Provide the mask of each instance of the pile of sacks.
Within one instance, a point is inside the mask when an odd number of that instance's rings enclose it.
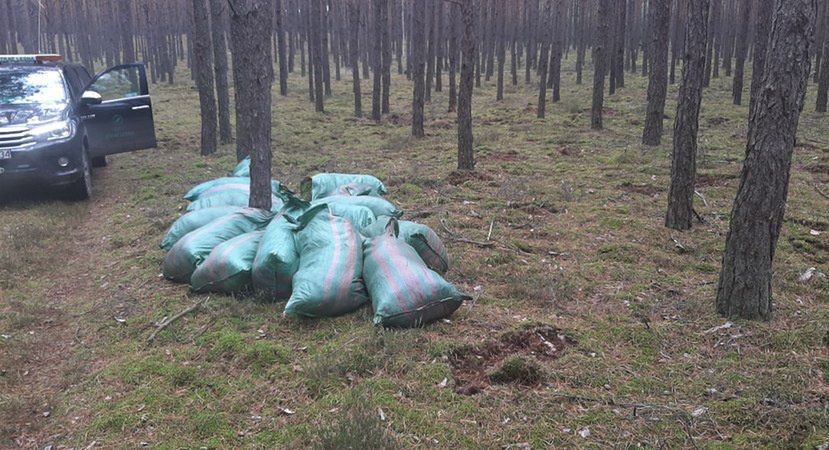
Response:
[[[375,324],[390,327],[414,327],[451,315],[467,297],[441,276],[450,268],[446,250],[438,235],[427,226],[399,219],[403,213],[383,197],[387,192],[382,182],[374,176],[326,173],[304,179],[298,196],[276,181],[272,180],[273,210],[265,211],[247,207],[249,194],[249,160],[242,160],[230,176],[199,184],[184,195],[189,202],[186,213],[173,224],[160,246],[167,251],[162,272],[167,279],[189,284],[195,292],[251,293],[271,301],[287,300],[284,312],[288,316],[331,317],[351,312],[370,302],[373,308]]]

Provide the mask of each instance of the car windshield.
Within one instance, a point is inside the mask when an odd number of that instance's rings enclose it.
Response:
[[[65,105],[68,101],[66,92],[60,72],[53,70],[39,70],[35,71],[0,71],[0,106],[33,104],[45,107],[52,106],[56,107]]]

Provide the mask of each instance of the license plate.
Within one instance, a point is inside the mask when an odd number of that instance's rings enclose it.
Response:
[[[11,150],[0,150],[0,160],[10,159],[12,158],[12,154]]]

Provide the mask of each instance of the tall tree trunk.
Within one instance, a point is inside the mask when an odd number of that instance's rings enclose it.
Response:
[[[359,41],[360,19],[360,0],[350,0],[348,4],[349,18],[349,31],[350,41],[349,45],[350,59],[350,63],[352,71],[352,80],[354,99],[354,113],[357,118],[362,117],[361,88],[359,70]]]
[[[233,60],[237,123],[237,159],[251,156],[251,182],[249,207],[271,210],[271,166],[272,162],[271,143],[271,86],[273,79],[271,36],[273,28],[273,4],[268,0],[229,0],[231,11],[231,40]]]
[[[827,103],[829,103],[829,40],[823,44],[821,67],[819,71],[819,77],[816,102],[816,112],[823,113],[827,112]]]
[[[742,96],[744,81],[744,70],[748,44],[748,35],[751,13],[751,1],[738,2],[740,14],[737,26],[736,48],[734,74],[732,88],[733,103],[736,105],[741,105]]]
[[[756,107],[750,113],[746,158],[742,169],[741,180],[731,214],[730,227],[727,237],[716,301],[718,314],[728,317],[769,320],[772,312],[772,271],[774,255],[783,221],[788,189],[792,155],[801,110],[802,111],[810,65],[810,42],[816,19],[817,0],[777,0],[767,53],[766,65]]]
[[[132,63],[136,61],[136,55],[134,41],[134,36],[132,6],[132,1],[126,0],[117,1],[117,13],[120,21],[121,43],[123,54],[122,63]]]
[[[382,88],[381,113],[390,113],[390,91],[392,54],[391,49],[391,44],[389,28],[389,9],[388,4],[389,0],[384,0],[381,4],[381,20],[384,24],[380,38],[382,42]]]
[[[714,58],[718,58],[719,54],[714,54],[715,40],[720,40],[717,36],[718,32],[718,25],[720,18],[721,0],[711,0],[710,12],[709,17],[708,36],[706,54],[706,64],[703,82],[704,87],[709,87],[714,62]]]
[[[649,4],[651,37],[651,42],[648,54],[650,58],[650,74],[647,97],[648,101],[645,126],[643,132],[642,144],[656,146],[661,143],[668,78],[667,71],[669,23],[670,19],[670,0],[651,0]]]
[[[194,61],[194,66],[199,97],[201,116],[201,155],[210,155],[216,151],[217,143],[217,119],[216,100],[214,90],[214,74],[212,56],[212,46],[209,17],[209,11],[205,0],[192,0],[194,25],[193,43]]]
[[[538,0],[524,0],[524,4],[527,11],[527,16],[528,20],[527,25],[527,40],[525,70],[525,83],[528,84],[531,82],[531,70],[534,64],[537,51],[536,46],[536,32],[538,17]]]
[[[608,53],[610,12],[611,8],[611,0],[598,0],[597,24],[596,37],[593,49],[594,72],[593,93],[591,113],[591,129],[599,130],[603,128],[602,111],[603,107],[605,78],[607,71],[609,57]]]
[[[459,21],[459,10],[460,6],[454,3],[449,3],[450,10],[449,53],[449,61],[450,65],[449,70],[449,101],[448,112],[456,112],[457,108],[457,86],[456,76],[459,53],[458,45]]]
[[[321,4],[322,0],[310,0],[311,4],[311,20],[310,35],[313,42],[313,69],[315,110],[318,112],[324,112],[324,97],[325,93],[324,88],[324,53],[322,37],[322,24],[323,16]]]
[[[473,0],[459,0],[461,11],[463,30],[461,46],[462,55],[458,101],[458,170],[474,170],[475,166],[473,148],[472,115],[473,69],[474,59],[476,54],[475,37],[475,25]]]
[[[275,0],[275,16],[277,39],[277,48],[279,67],[279,77],[280,95],[286,96],[288,91],[287,83],[288,75],[288,68],[286,50],[285,34],[284,30],[283,15],[282,0]]]
[[[552,26],[554,26],[552,43],[551,44],[551,52],[550,71],[548,75],[548,85],[553,89],[552,100],[554,103],[560,101],[560,87],[562,56],[562,51],[564,44],[564,31],[566,8],[564,0],[555,0],[554,15],[552,22]]]
[[[694,188],[695,184],[698,122],[703,87],[709,6],[709,0],[688,0],[688,4],[683,73],[679,95],[674,129],[671,180],[665,226],[673,229],[682,230],[690,229],[692,225]]]
[[[753,43],[754,47],[753,54],[753,62],[752,77],[750,91],[750,111],[755,106],[757,96],[761,87],[761,82],[765,65],[765,59],[771,24],[774,5],[774,0],[756,0],[756,4],[754,35]]]
[[[383,64],[382,51],[382,29],[384,25],[382,19],[382,8],[381,3],[387,0],[372,0],[372,11],[374,27],[374,33],[372,53],[373,77],[372,104],[372,119],[378,123],[381,119],[382,69]]]
[[[497,26],[496,34],[497,44],[497,78],[496,101],[503,100],[505,59],[506,57],[505,46],[506,7],[505,0],[496,0],[492,8],[498,11],[496,16],[497,20],[496,24]]]
[[[537,113],[537,118],[544,118],[546,111],[547,82],[549,66],[548,60],[550,51],[549,45],[550,37],[550,27],[548,23],[550,19],[554,14],[552,11],[555,0],[547,0],[544,10],[542,23],[544,26],[540,36],[541,42],[540,55],[538,60],[539,76],[538,82],[539,86]]]
[[[424,118],[425,72],[425,64],[424,57],[426,42],[425,31],[425,23],[426,9],[424,4],[419,2],[412,2],[412,14],[413,18],[412,27],[412,37],[413,55],[412,68],[413,87],[412,120],[412,135],[415,137],[425,137],[423,125]]]
[[[218,109],[219,139],[222,144],[228,144],[232,142],[232,128],[230,118],[230,106],[228,76],[228,63],[226,33],[227,2],[223,0],[209,0],[212,20],[212,37],[214,60],[214,68]]]

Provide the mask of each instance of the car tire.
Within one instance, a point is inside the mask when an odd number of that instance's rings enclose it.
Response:
[[[108,165],[107,157],[105,156],[101,156],[99,157],[95,157],[91,158],[92,166],[92,167],[96,168],[105,167]]]
[[[72,200],[81,201],[89,199],[92,193],[92,164],[86,150],[84,150],[81,157],[82,177],[70,185],[67,193]]]

